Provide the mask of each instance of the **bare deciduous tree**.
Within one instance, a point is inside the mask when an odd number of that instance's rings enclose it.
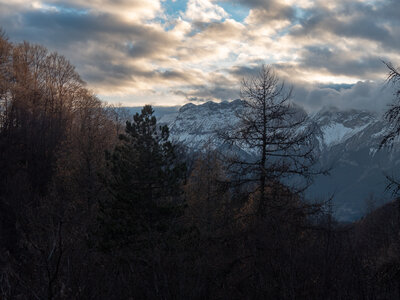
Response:
[[[394,143],[400,134],[400,85],[399,87],[400,79],[400,69],[395,67],[389,62],[383,62],[387,67],[389,71],[387,77],[386,82],[394,87],[395,86],[394,99],[388,110],[385,112],[384,117],[388,124],[388,129],[381,142],[379,148],[381,149],[385,147],[392,148],[394,145]],[[391,190],[394,194],[398,194],[400,191],[400,182],[395,175],[385,175],[388,181],[387,190]]]
[[[293,186],[293,191],[302,191],[311,181],[312,175],[315,174],[312,167],[316,161],[316,157],[313,147],[313,129],[305,112],[291,104],[292,88],[285,85],[279,78],[271,67],[263,65],[255,76],[243,79],[241,86],[241,97],[244,101],[244,109],[236,114],[239,119],[238,124],[221,134],[225,142],[253,154],[255,159],[243,159],[237,155],[230,162],[235,175],[239,176],[241,182],[251,182],[256,183],[259,194],[259,212],[265,211],[268,200],[266,191],[268,186],[272,184],[283,183],[287,184],[289,179],[297,183]]]
[[[394,93],[395,98],[393,102],[390,106],[388,110],[386,111],[384,116],[390,125],[389,131],[385,135],[381,142],[380,147],[387,146],[392,146],[394,139],[400,135],[400,87]],[[400,69],[395,67],[390,63],[384,62],[387,67],[389,71],[387,78],[387,83],[396,86],[400,83]]]

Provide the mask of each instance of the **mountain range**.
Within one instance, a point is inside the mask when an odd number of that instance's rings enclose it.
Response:
[[[324,168],[330,168],[330,175],[317,175],[313,184],[306,192],[306,198],[322,201],[332,198],[334,214],[338,220],[348,222],[356,220],[360,218],[373,208],[381,205],[393,198],[390,192],[386,190],[387,182],[386,175],[396,175],[396,170],[400,162],[400,153],[396,147],[389,149],[379,149],[379,145],[388,126],[379,115],[369,111],[357,110],[341,110],[330,106],[310,115],[308,120],[316,125],[315,138],[315,145],[318,155],[318,166]],[[229,102],[208,102],[198,105],[189,103],[179,108],[175,107],[168,109],[164,108],[160,110],[155,106],[156,114],[160,122],[169,126],[172,139],[187,146],[191,151],[198,151],[207,143],[212,143],[216,148],[221,144],[216,135],[216,131],[227,126],[234,126],[237,121],[236,112],[243,108],[243,103],[240,99]]]

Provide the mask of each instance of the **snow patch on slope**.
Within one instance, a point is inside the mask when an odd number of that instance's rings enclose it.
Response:
[[[361,126],[354,128],[347,127],[340,123],[332,123],[330,124],[322,127],[321,129],[323,133],[323,137],[324,143],[326,147],[331,147],[335,145],[339,144],[345,141],[349,138],[353,136],[364,129],[369,125],[369,123],[362,126]]]

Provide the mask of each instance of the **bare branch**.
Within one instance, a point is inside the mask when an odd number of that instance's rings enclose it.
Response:
[[[267,201],[265,193],[266,187],[273,182],[281,182],[285,179],[295,177],[303,178],[305,186],[310,184],[312,176],[317,173],[312,167],[316,161],[313,140],[315,127],[310,123],[306,114],[290,104],[293,91],[292,87],[287,87],[284,81],[280,80],[271,67],[262,65],[257,75],[242,79],[240,94],[244,102],[244,109],[237,112],[238,124],[219,135],[230,147],[254,153],[255,158],[250,161],[236,156],[232,157],[228,164],[232,173],[244,182],[257,182],[260,193],[261,202]],[[295,189],[301,192],[305,187]]]

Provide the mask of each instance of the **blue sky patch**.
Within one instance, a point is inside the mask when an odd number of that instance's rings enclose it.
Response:
[[[169,0],[162,2],[163,7],[165,12],[168,16],[177,17],[183,12],[186,10],[188,0],[179,0],[171,1],[173,0]]]
[[[225,2],[217,2],[217,4],[225,10],[231,17],[233,19],[238,22],[243,22],[244,20],[249,14],[250,9],[249,8],[237,3]]]

